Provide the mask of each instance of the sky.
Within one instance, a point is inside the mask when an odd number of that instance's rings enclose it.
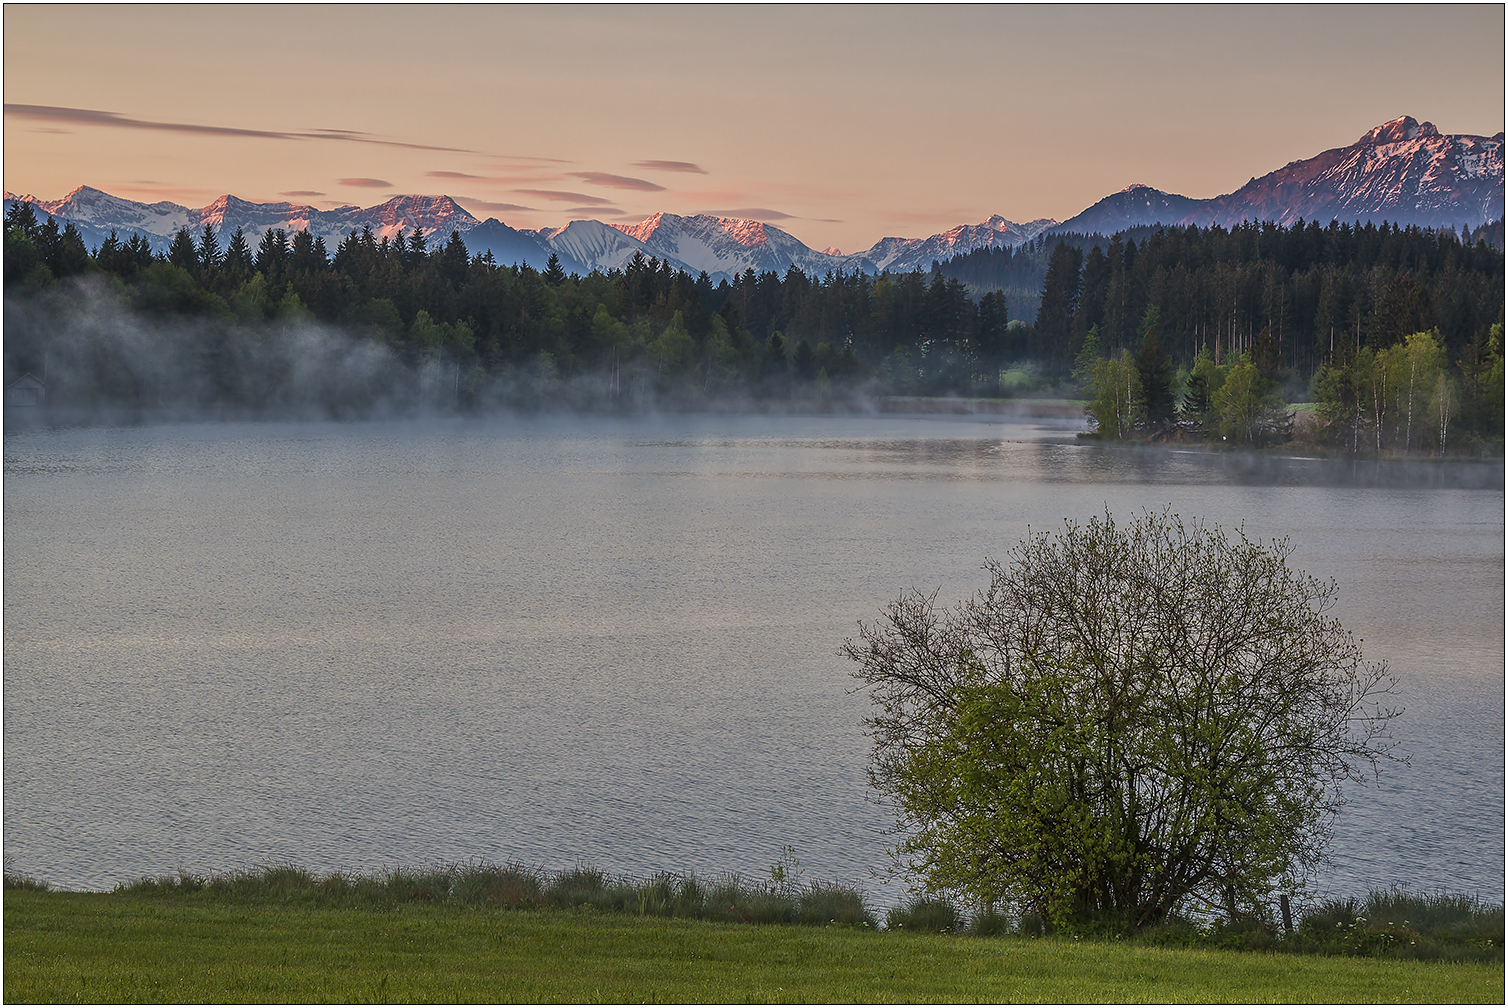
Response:
[[[1373,126],[1407,114],[1449,133],[1494,134],[1504,129],[1504,6],[1181,6],[199,6],[4,5],[5,190],[55,200],[83,183],[129,199],[203,207],[225,192],[258,202],[372,206],[400,193],[448,194],[479,218],[495,217],[516,228],[556,227],[578,218],[633,223],[656,211],[763,219],[819,249],[863,250],[884,236],[921,237],[998,214],[1017,222],[1067,218],[1134,182],[1199,199],[1223,194],[1289,162],[1352,143]]]

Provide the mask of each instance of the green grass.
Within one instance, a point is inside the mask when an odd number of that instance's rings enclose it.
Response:
[[[1106,942],[881,932],[860,926],[774,926],[604,913],[590,908],[525,910],[454,902],[396,903],[385,909],[213,898],[175,892],[74,893],[8,889],[4,907],[4,998],[10,1002],[405,1002],[409,1001],[670,1002],[1502,1002],[1504,964],[1426,962],[1169,948]]]

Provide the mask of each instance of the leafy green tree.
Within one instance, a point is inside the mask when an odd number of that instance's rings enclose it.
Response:
[[[1162,511],[1118,525],[1110,515],[1031,535],[1000,562],[986,561],[991,585],[951,610],[913,589],[842,646],[873,701],[871,783],[893,804],[904,839],[893,854],[926,890],[1036,914],[1060,928],[1091,918],[1131,927],[1154,926],[1178,911],[1223,911],[1233,918],[1265,914],[1274,891],[1299,891],[1321,863],[1344,783],[1366,781],[1391,757],[1385,727],[1399,711],[1379,705],[1394,688],[1384,666],[1365,662],[1351,634],[1328,616],[1337,587],[1288,568],[1288,541],[1262,543]]]
[[[1394,355],[1399,418],[1403,431],[1403,450],[1410,452],[1427,444],[1434,435],[1434,421],[1430,416],[1431,401],[1438,391],[1446,360],[1437,329],[1411,333],[1401,342],[1402,356]]]
[[[1118,357],[1097,359],[1093,366],[1090,401],[1085,409],[1102,438],[1123,439],[1141,422],[1143,397],[1138,370],[1129,350],[1123,349]]]
[[[1223,383],[1213,396],[1217,430],[1223,439],[1234,444],[1254,446],[1281,441],[1287,434],[1286,413],[1281,399],[1271,390],[1247,355],[1242,355],[1230,368]]]
[[[649,353],[661,375],[671,377],[679,376],[695,364],[696,344],[686,328],[681,311],[676,311],[670,323],[649,346]]]
[[[1360,449],[1362,428],[1365,415],[1364,403],[1365,387],[1358,373],[1358,357],[1343,350],[1338,355],[1327,358],[1313,379],[1315,410],[1321,441],[1354,453]]]

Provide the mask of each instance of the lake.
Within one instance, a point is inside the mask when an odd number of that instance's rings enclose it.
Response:
[[[957,601],[986,584],[981,561],[1064,519],[1161,507],[1293,543],[1292,565],[1340,583],[1338,615],[1398,677],[1405,713],[1394,730],[1413,764],[1388,768],[1378,786],[1355,790],[1334,834],[1335,863],[1322,882],[1333,893],[1393,884],[1502,897],[1504,882],[1504,498],[1501,466],[1408,466],[1101,447],[1074,441],[1080,423],[967,417],[672,417],[321,424],[215,424],[7,432],[4,443],[4,849],[10,868],[83,890],[182,868],[200,873],[288,861],[313,869],[377,870],[480,858],[562,869],[584,862],[612,872],[693,871],[762,877],[790,844],[809,878],[860,882],[886,906],[904,887],[883,877],[891,822],[867,791],[866,703],[837,648],[909,586]]]

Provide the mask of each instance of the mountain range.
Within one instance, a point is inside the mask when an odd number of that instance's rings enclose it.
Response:
[[[553,253],[569,273],[622,268],[637,252],[693,274],[705,271],[716,281],[748,270],[781,272],[794,266],[808,273],[907,271],[980,248],[1015,246],[1045,233],[1111,233],[1150,224],[1234,225],[1250,219],[1290,224],[1296,220],[1382,221],[1436,228],[1480,225],[1504,216],[1503,132],[1491,137],[1440,134],[1432,124],[1404,116],[1370,130],[1355,143],[1288,164],[1224,196],[1198,200],[1134,184],[1063,222],[1043,218],[1019,225],[998,215],[925,238],[884,238],[862,253],[817,252],[781,229],[760,221],[705,215],[656,214],[632,226],[579,219],[557,229],[517,230],[497,219],[478,220],[448,196],[398,196],[369,209],[350,205],[327,210],[291,203],[253,203],[227,194],[199,210],[168,202],[138,203],[84,185],[55,202],[5,192],[6,210],[15,202],[31,202],[39,213],[76,226],[92,248],[114,231],[122,238],[138,232],[157,248],[165,248],[180,227],[197,233],[208,223],[225,240],[239,226],[253,247],[267,229],[304,230],[323,238],[331,251],[350,233],[368,227],[380,237],[420,228],[435,241],[459,231],[473,255],[490,251],[500,263],[525,263],[539,270]]]

